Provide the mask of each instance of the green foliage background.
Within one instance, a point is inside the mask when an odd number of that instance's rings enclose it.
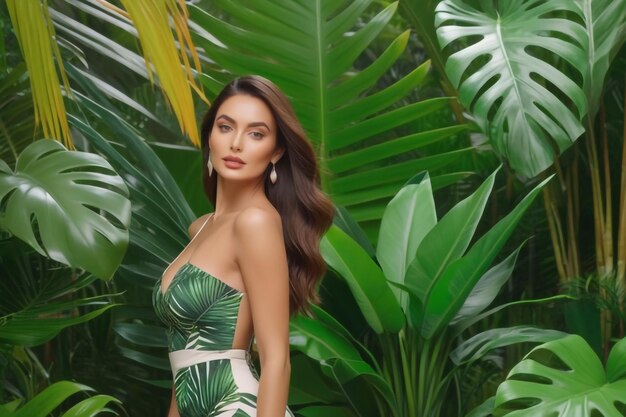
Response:
[[[626,185],[624,149],[626,4],[623,0],[425,1],[257,0],[242,2],[200,0],[188,3],[192,35],[203,69],[197,76],[209,101],[233,77],[254,72],[274,80],[289,96],[317,152],[323,174],[322,185],[339,209],[334,225],[321,243],[329,269],[320,288],[323,301],[314,319],[299,317],[292,321],[292,379],[289,403],[299,416],[379,416],[542,415],[555,410],[546,403],[571,404],[613,395],[623,385],[624,323],[626,240]],[[95,415],[109,408],[123,416],[163,416],[170,399],[171,380],[162,325],[155,318],[149,295],[156,278],[188,241],[187,224],[211,209],[201,189],[201,155],[183,134],[164,94],[150,83],[133,23],[94,0],[34,1],[49,9],[73,95],[63,100],[77,154],[45,140],[35,123],[30,78],[8,11],[8,1],[0,4],[0,379],[0,416]],[[589,397],[581,397],[571,380],[545,373],[556,357],[584,376]],[[533,385],[550,376],[567,386],[571,395],[537,394]],[[69,230],[75,221],[102,234],[97,245]],[[48,194],[47,203],[33,202],[20,193],[24,185]],[[603,416],[624,408],[623,400],[596,408]],[[208,105],[194,94],[196,120],[200,120]],[[532,377],[518,388],[515,375],[526,367]],[[54,209],[57,215],[49,225],[35,214]],[[50,181],[71,165],[74,179]],[[78,217],[73,204],[91,207]],[[579,367],[586,361],[594,362],[593,370]]]

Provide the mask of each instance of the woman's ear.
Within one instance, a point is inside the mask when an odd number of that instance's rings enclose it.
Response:
[[[274,154],[271,160],[274,164],[278,162],[281,158],[285,151],[285,148],[279,148]]]

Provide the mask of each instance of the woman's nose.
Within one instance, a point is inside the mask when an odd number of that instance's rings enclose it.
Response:
[[[242,149],[242,140],[241,135],[244,133],[237,133],[239,134],[235,134],[230,148],[234,151],[234,150],[241,151]]]

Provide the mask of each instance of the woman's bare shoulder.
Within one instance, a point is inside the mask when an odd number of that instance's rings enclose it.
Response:
[[[208,213],[201,216],[195,220],[189,225],[188,230],[188,231],[190,238],[192,238],[197,234],[204,223],[208,217],[212,215],[214,213]]]
[[[253,206],[245,209],[238,213],[234,221],[235,232],[242,229],[252,230],[256,229],[277,228],[282,228],[280,213],[273,207],[267,207]]]

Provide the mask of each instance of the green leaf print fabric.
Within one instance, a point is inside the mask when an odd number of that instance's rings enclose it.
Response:
[[[239,307],[243,294],[190,263],[186,263],[175,274],[164,294],[161,294],[162,290],[160,280],[156,288],[159,292],[155,300],[155,307],[157,314],[168,326],[169,350],[192,349],[217,350],[231,349]]]
[[[247,351],[232,348],[241,300],[245,294],[229,286],[219,279],[187,261],[174,275],[164,293],[160,279],[156,282],[153,293],[153,303],[157,315],[167,326],[168,344],[173,371],[176,403],[181,417],[256,417],[256,396],[258,389],[258,375],[249,359]],[[294,417],[287,407],[284,417]]]

